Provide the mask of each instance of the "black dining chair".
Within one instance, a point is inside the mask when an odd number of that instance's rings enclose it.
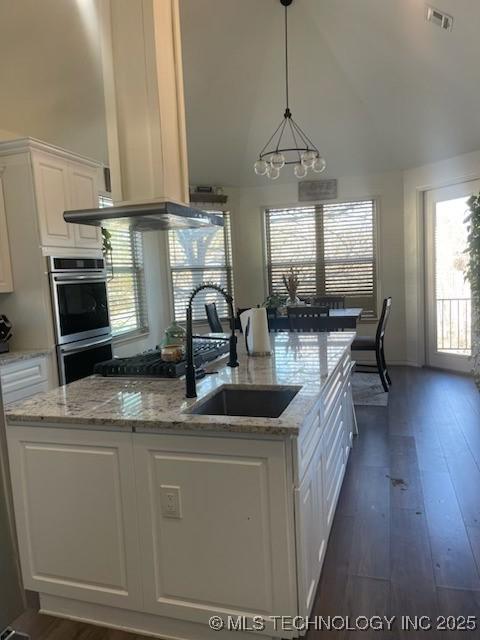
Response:
[[[384,337],[387,324],[391,309],[392,301],[392,297],[386,297],[383,302],[381,315],[378,323],[375,337],[360,336],[355,338],[351,346],[352,351],[371,351],[375,352],[376,360],[376,364],[359,364],[354,370],[359,373],[365,373],[372,368],[376,369],[379,375],[385,393],[389,391],[389,387],[392,383],[389,375],[385,358],[384,347]]]
[[[217,309],[215,303],[205,303],[205,308],[207,319],[210,329],[211,333],[224,333],[223,328],[218,315]]]
[[[326,331],[325,323],[321,321],[329,317],[329,308],[322,306],[299,306],[297,307],[288,307],[287,311],[289,326],[289,330],[293,332],[317,332]]]
[[[311,304],[316,306],[320,306],[327,307],[330,309],[345,309],[345,296],[326,296],[313,296],[311,299]]]

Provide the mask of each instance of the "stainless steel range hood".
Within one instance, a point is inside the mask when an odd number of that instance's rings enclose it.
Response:
[[[137,231],[146,231],[191,228],[195,228],[215,225],[224,226],[223,216],[206,212],[190,206],[168,201],[133,204],[135,203],[103,208],[68,211],[64,211],[65,222],[99,226],[106,228],[117,226],[120,221],[130,228]]]

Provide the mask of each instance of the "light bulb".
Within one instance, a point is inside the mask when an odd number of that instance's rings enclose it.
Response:
[[[269,164],[267,171],[267,174],[270,179],[275,180],[279,178],[280,172],[279,168],[276,167]]]
[[[325,170],[326,166],[326,162],[324,158],[320,156],[317,156],[314,162],[312,167],[313,171],[317,173],[321,173]]]
[[[307,175],[308,171],[307,167],[303,164],[302,163],[298,163],[294,165],[294,174],[298,179],[303,178]]]
[[[308,168],[312,167],[317,157],[317,156],[316,152],[309,150],[307,150],[301,154],[301,161],[304,166]]]
[[[259,159],[254,164],[254,170],[256,174],[262,176],[262,175],[266,175],[268,171],[268,164],[265,160]]]
[[[270,162],[272,166],[277,168],[280,169],[285,165],[285,156],[281,153],[278,152],[273,154],[270,158]]]

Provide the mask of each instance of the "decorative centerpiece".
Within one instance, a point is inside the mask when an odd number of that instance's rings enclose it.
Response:
[[[6,316],[0,314],[0,353],[9,352],[9,346],[8,342],[12,336],[12,325]]]
[[[470,212],[466,221],[468,225],[467,252],[469,259],[465,272],[465,277],[469,280],[471,288],[472,308],[472,366],[475,382],[480,390],[480,193],[479,195],[470,197],[468,201]]]
[[[282,275],[282,279],[286,288],[288,293],[288,297],[286,302],[286,306],[293,306],[301,304],[301,299],[296,295],[300,285],[299,276],[300,271],[292,266],[287,273]]]

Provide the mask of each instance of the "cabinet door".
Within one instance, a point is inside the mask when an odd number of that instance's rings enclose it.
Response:
[[[0,367],[0,377],[3,399],[5,404],[16,401],[26,399],[42,391],[48,391],[48,365],[46,356],[42,356],[25,360]]]
[[[70,175],[71,205],[73,210],[78,209],[98,208],[98,195],[97,172],[97,168],[75,163],[70,163]],[[72,225],[74,228],[75,246],[87,248],[100,248],[101,231],[99,227],[87,225]]]
[[[295,492],[296,512],[298,516],[296,520],[297,532],[297,556],[299,603],[299,615],[305,616],[310,613],[321,572],[326,549],[328,532],[325,521],[324,508],[324,472],[323,468],[324,460],[322,449],[322,441],[317,447],[300,487]]]
[[[139,573],[139,550],[137,536],[135,492],[134,487],[132,434],[9,426],[7,430],[16,521],[23,578],[25,587],[42,593],[130,609],[140,608],[142,600]]]
[[[343,396],[344,426],[345,428],[345,457],[347,460],[353,443],[353,410],[354,412],[353,403],[351,382],[349,378],[344,387]]]
[[[210,615],[226,612],[247,617],[254,615],[295,615],[297,604],[295,581],[294,533],[291,486],[287,480],[285,446],[283,442],[239,439],[136,433],[134,441],[144,586],[145,608],[146,612],[207,624]],[[176,514],[169,513],[169,494],[177,497],[173,499]]]
[[[13,291],[13,283],[11,266],[9,240],[8,236],[3,187],[2,175],[4,171],[4,167],[0,167],[0,293],[4,293]]]
[[[36,151],[32,155],[37,204],[42,246],[69,247],[74,245],[74,233],[73,226],[65,222],[63,216],[64,211],[72,208],[69,195],[70,190],[69,179],[69,168],[67,162],[52,155]]]

